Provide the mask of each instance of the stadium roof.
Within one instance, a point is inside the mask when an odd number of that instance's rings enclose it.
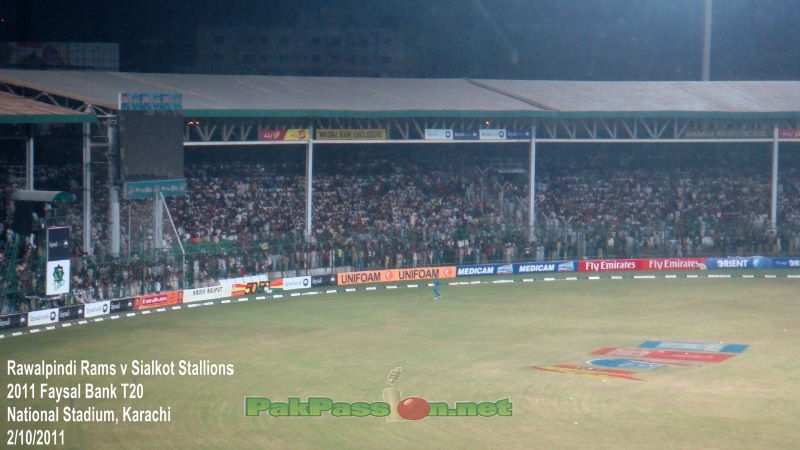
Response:
[[[769,118],[800,117],[800,81],[631,82],[541,81],[499,80],[370,78],[166,74],[81,71],[28,71],[4,69],[0,71],[0,81],[113,109],[117,109],[117,97],[120,92],[177,92],[183,95],[184,113],[189,116],[234,117],[467,117],[493,116],[520,117],[650,117]]]
[[[23,124],[46,123],[61,123],[92,122],[96,120],[94,115],[84,114],[73,110],[26,98],[3,92],[0,92],[0,123]]]
[[[756,115],[800,112],[800,81],[714,81],[710,82],[694,81],[626,81],[620,82],[550,81],[481,80],[476,82],[499,93],[503,93],[536,103],[539,107],[575,115],[588,112],[597,113],[677,113],[681,115],[694,115],[698,113]]]

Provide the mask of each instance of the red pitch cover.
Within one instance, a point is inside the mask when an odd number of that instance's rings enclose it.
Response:
[[[638,381],[644,381],[644,380],[631,376],[637,372],[633,371],[612,369],[599,369],[588,367],[564,364],[560,364],[553,366],[529,366],[536,370],[560,373],[578,375],[583,375],[595,377],[605,378],[609,377],[626,379]]]
[[[654,350],[631,348],[601,348],[591,353],[600,355],[634,357],[643,358],[673,360],[695,361],[702,362],[720,362],[726,360],[735,355],[731,354],[692,352],[672,350]]]

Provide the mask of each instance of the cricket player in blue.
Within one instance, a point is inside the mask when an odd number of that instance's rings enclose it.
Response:
[[[438,301],[441,297],[441,282],[437,277],[433,282],[433,290],[434,300]]]

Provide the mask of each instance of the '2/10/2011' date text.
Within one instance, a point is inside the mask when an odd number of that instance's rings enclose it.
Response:
[[[65,443],[64,434],[64,430],[45,430],[37,429],[33,430],[9,429],[7,432],[7,438],[6,445],[9,446],[63,446]]]

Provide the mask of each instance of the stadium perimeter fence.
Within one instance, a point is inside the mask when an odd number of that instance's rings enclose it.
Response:
[[[205,242],[184,242],[185,256],[175,247],[157,250],[143,246],[123,256],[115,258],[101,255],[72,257],[72,289],[69,295],[55,299],[39,295],[37,286],[43,286],[45,261],[39,257],[34,264],[29,286],[23,286],[18,297],[7,299],[2,311],[31,310],[212,285],[219,279],[267,273],[276,278],[314,273],[333,273],[345,270],[358,270],[533,261],[655,257],[699,257],[755,255],[784,256],[800,254],[800,228],[785,227],[774,232],[763,227],[738,228],[734,238],[723,229],[716,240],[703,239],[698,235],[682,239],[666,239],[667,234],[654,228],[633,226],[586,230],[561,225],[538,228],[538,242],[528,243],[526,228],[504,227],[501,231],[482,229],[461,229],[449,236],[422,236],[407,232],[399,233],[363,234],[345,239],[323,236],[310,242],[298,237],[270,240],[242,246],[233,241]]]

